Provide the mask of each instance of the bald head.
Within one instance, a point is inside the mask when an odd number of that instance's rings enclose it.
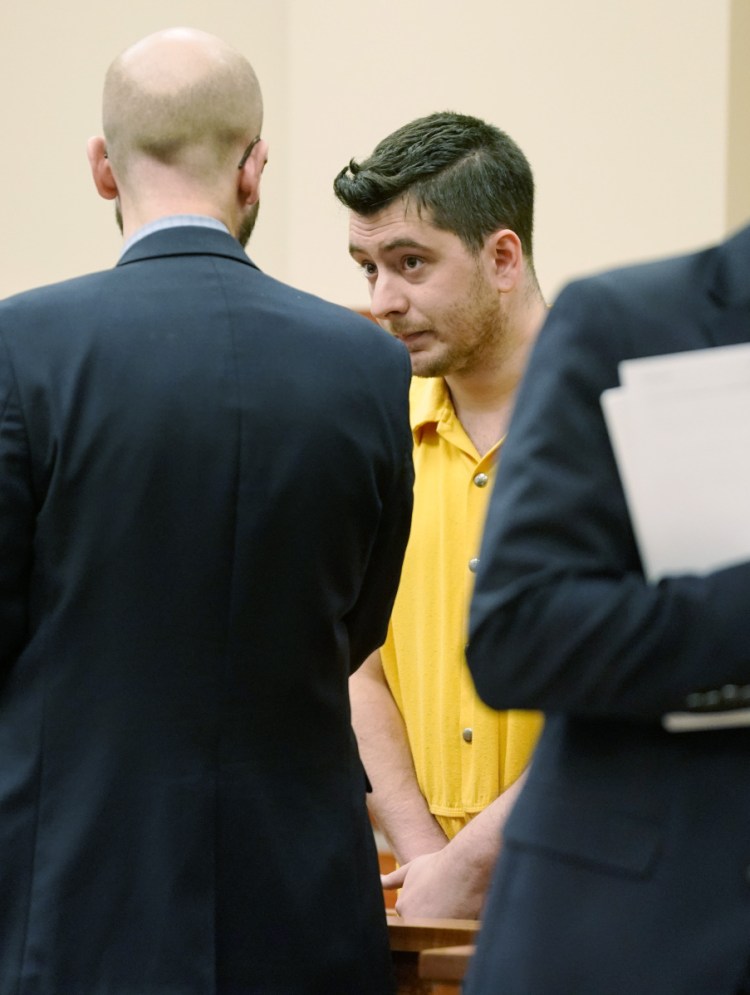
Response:
[[[237,149],[259,134],[262,122],[262,99],[256,74],[244,56],[215,36],[191,29],[177,28],[150,35],[127,50],[114,61],[106,76],[103,99],[103,124],[109,158],[122,183],[134,161],[145,159],[173,167],[197,180],[210,180],[237,158]]]

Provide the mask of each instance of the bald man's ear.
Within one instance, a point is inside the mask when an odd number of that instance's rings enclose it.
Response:
[[[261,176],[268,159],[268,143],[260,138],[255,145],[244,163],[239,170],[238,189],[243,205],[251,205],[259,201]]]
[[[108,200],[115,199],[118,195],[117,185],[106,150],[106,144],[103,137],[91,137],[87,144],[87,155],[96,188],[101,197]]]

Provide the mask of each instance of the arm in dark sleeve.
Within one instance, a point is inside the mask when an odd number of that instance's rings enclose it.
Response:
[[[618,384],[617,361],[639,354],[629,339],[663,334],[656,351],[678,351],[680,339],[658,327],[658,316],[634,315],[633,301],[604,280],[575,284],[562,294],[539,338],[518,397],[516,411],[503,452],[486,526],[471,613],[468,661],[480,695],[495,708],[525,708],[584,715],[656,720],[666,711],[685,707],[685,697],[696,690],[750,681],[750,564],[745,563],[703,576],[672,576],[655,585],[645,581],[600,404],[601,391]]]
[[[388,417],[389,449],[392,455],[388,479],[383,489],[382,510],[358,600],[346,619],[350,643],[352,670],[357,669],[368,656],[383,644],[400,577],[402,563],[410,529],[413,500],[413,480],[412,438],[408,410],[408,397],[411,369],[408,353],[400,347],[400,367],[383,388],[389,394]]]
[[[34,521],[34,508],[30,480],[27,439],[12,368],[3,339],[0,334],[0,681],[4,678],[20,651],[26,638],[28,622],[28,588],[31,565]]]

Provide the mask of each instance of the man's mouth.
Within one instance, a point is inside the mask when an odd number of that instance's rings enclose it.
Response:
[[[411,330],[403,329],[393,329],[392,334],[405,344],[409,348],[417,347],[422,344],[425,337],[431,334],[430,329],[415,329]]]

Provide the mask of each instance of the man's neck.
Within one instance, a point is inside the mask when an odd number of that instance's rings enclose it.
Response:
[[[234,206],[231,190],[211,189],[184,176],[177,171],[156,163],[149,161],[141,164],[134,178],[127,187],[122,186],[119,195],[119,202],[123,223],[123,234],[126,239],[146,225],[167,217],[188,214],[213,218],[221,222],[234,234],[236,218],[233,212]],[[137,180],[137,194],[132,192]]]
[[[123,255],[136,243],[149,235],[161,230],[187,226],[196,226],[229,232],[224,224],[216,219],[205,215],[185,214],[177,215],[169,215],[150,222],[138,229],[131,235],[123,240],[121,254]]]
[[[188,205],[177,204],[164,207],[160,210],[131,211],[123,217],[123,237],[127,239],[147,226],[152,225],[173,217],[192,215],[196,217],[212,218],[228,227],[226,220],[216,209],[204,204]]]
[[[513,318],[513,336],[500,344],[494,362],[483,363],[481,368],[464,373],[446,374],[445,379],[457,416],[481,457],[506,435],[512,412],[516,391],[524,372],[530,351],[547,313],[547,308],[540,295],[531,300]]]

